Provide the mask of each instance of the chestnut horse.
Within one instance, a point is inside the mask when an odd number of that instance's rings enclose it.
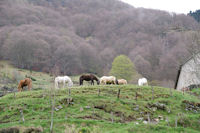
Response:
[[[31,90],[32,86],[32,80],[29,78],[25,78],[24,80],[20,80],[19,84],[18,85],[18,91],[21,92],[23,88],[23,87],[28,86],[29,92]]]
[[[99,86],[99,80],[95,75],[91,74],[85,74],[81,75],[79,79],[80,85],[84,85],[83,84],[84,79],[86,81],[91,81],[91,85],[94,85],[94,81],[95,79],[97,83]]]

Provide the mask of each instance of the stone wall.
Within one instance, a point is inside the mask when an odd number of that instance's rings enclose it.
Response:
[[[185,63],[182,67],[179,77],[176,89],[179,90],[180,90],[184,87],[188,87],[189,85],[196,84],[200,84],[200,53],[196,55]]]

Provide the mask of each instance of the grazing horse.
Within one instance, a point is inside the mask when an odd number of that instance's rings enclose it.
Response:
[[[118,83],[119,85],[123,85],[127,84],[127,80],[123,79],[118,79]]]
[[[147,79],[145,78],[141,78],[138,80],[138,84],[139,86],[148,85]]]
[[[31,90],[32,86],[32,80],[29,78],[25,78],[24,80],[20,80],[19,84],[18,85],[18,91],[21,92],[23,88],[23,87],[28,86],[29,92]]]
[[[59,76],[55,78],[55,88],[58,89],[59,85],[57,84],[62,83],[63,83],[63,89],[65,87],[65,83],[67,83],[69,87],[73,86],[73,83],[70,77],[66,76],[60,77],[62,76]]]
[[[111,76],[104,76],[100,78],[100,84],[105,84],[103,85],[108,84],[118,84],[118,82],[116,78],[117,77]]]
[[[95,79],[97,83],[99,86],[99,80],[95,75],[91,74],[83,74],[85,75],[81,75],[79,79],[80,85],[84,85],[83,84],[84,79],[86,81],[91,81],[91,85],[94,85],[94,81]]]

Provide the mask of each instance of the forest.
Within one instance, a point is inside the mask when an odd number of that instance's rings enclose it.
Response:
[[[93,73],[99,76],[108,75],[115,57],[122,54],[128,56],[134,64],[137,72],[152,81],[158,81],[162,86],[173,87],[179,66],[185,62],[189,57],[199,51],[200,41],[200,24],[190,15],[178,14],[157,10],[138,8],[129,5],[117,0],[13,0],[0,0],[0,60],[9,60],[14,65],[19,68],[23,68],[38,71],[63,74],[68,75],[78,75],[82,73]]]

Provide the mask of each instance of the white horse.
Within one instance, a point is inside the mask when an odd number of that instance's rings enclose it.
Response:
[[[56,90],[59,86],[58,85],[59,83],[63,83],[63,89],[65,87],[65,83],[67,83],[69,87],[73,86],[73,83],[70,77],[66,76],[60,77],[62,76],[59,76],[55,78],[55,86]]]
[[[141,86],[146,85],[144,84],[148,85],[147,79],[146,78],[142,78],[138,80],[138,85]]]
[[[105,84],[103,85],[108,84],[118,84],[116,77],[112,76],[104,76],[100,78],[100,84]]]

